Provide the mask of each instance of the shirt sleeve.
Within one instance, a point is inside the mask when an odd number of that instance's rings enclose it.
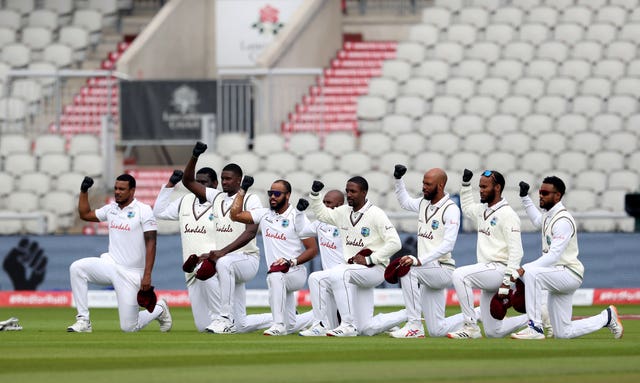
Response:
[[[294,212],[293,213],[295,217],[294,218],[295,229],[299,237],[302,239],[309,238],[307,237],[317,236],[317,232],[315,235],[313,233],[305,235],[304,232],[305,228],[311,224],[305,213],[300,211],[294,208]]]
[[[569,219],[563,218],[559,218],[553,225],[551,230],[552,236],[551,242],[549,250],[546,254],[544,253],[536,260],[527,264],[539,267],[545,267],[554,266],[559,260],[570,240],[575,233],[574,228]]]
[[[98,220],[102,222],[107,221],[108,217],[108,213],[111,209],[111,205],[106,205],[96,210],[95,209],[95,214],[98,219]]]
[[[340,226],[337,222],[338,216],[338,212],[342,207],[331,209],[325,206],[322,201],[322,195],[320,194],[314,196],[313,194],[309,194],[310,204],[311,208],[317,219],[323,222],[330,224],[334,226]]]
[[[219,190],[212,188],[207,187],[206,190],[206,197],[207,201],[212,202],[214,202],[213,201],[217,195],[221,193]]]
[[[170,197],[174,189],[163,186],[158,194],[158,195],[153,207],[153,213],[157,219],[174,220],[179,220],[179,209],[182,198],[172,201],[170,201]]]
[[[377,210],[376,229],[383,240],[384,245],[375,251],[372,251],[371,258],[374,263],[386,265],[391,257],[392,256],[401,249],[402,245],[397,231],[385,213],[381,210]]]
[[[305,225],[303,229],[298,233],[302,237],[317,237],[320,223],[321,222],[316,220],[314,221],[309,223]]]
[[[504,237],[507,243],[508,259],[505,274],[511,276],[514,270],[518,269],[523,256],[523,250],[521,236],[521,228],[520,219],[514,211],[513,214],[509,214],[502,228]]]
[[[471,186],[462,186],[460,195],[461,199],[461,204],[462,212],[464,216],[470,219],[476,226],[479,213],[479,209],[483,209],[482,204],[476,203],[473,197],[473,192]]]
[[[453,251],[459,231],[460,223],[460,211],[457,205],[451,203],[447,208],[443,216],[444,224],[444,231],[445,229],[443,240],[439,246],[438,246],[425,256],[419,258],[422,265],[438,259],[447,254]]]
[[[258,225],[267,213],[268,213],[269,209],[264,208],[261,208],[257,209],[249,210],[250,215],[251,214],[253,222]]]
[[[407,191],[403,180],[398,178],[395,182],[395,196],[399,203],[402,208],[409,211],[418,212],[422,198],[412,198]]]
[[[536,228],[540,228],[542,224],[542,214],[535,206],[532,199],[528,196],[524,196],[526,197],[521,197],[521,201],[522,205],[525,209],[526,213],[528,217],[532,223]]]
[[[250,194],[246,197],[245,202],[245,210],[250,210],[259,209],[263,208],[262,204],[258,196],[254,194]]]
[[[150,206],[146,205],[142,205],[140,210],[143,232],[152,231],[157,231],[157,222],[152,210]]]

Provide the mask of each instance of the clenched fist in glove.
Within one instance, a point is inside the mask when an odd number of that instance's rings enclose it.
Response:
[[[324,184],[320,181],[316,180],[314,180],[311,188],[313,193],[318,193],[324,188]]]
[[[170,175],[169,183],[175,185],[181,181],[183,176],[183,171],[179,170],[174,170],[171,176]]]
[[[395,179],[400,179],[404,176],[407,171],[407,169],[404,165],[398,164],[396,164],[394,169],[394,173],[393,174]]]
[[[309,205],[309,203],[306,199],[302,198],[300,198],[297,204],[296,209],[300,211],[303,211],[307,209]]]
[[[198,158],[200,154],[201,154],[206,151],[207,147],[207,146],[205,143],[198,141],[194,147],[192,153],[194,157]]]
[[[241,190],[242,188],[245,192],[253,185],[254,181],[254,178],[250,176],[247,176],[245,175],[242,180],[241,185]]]
[[[527,196],[530,188],[530,185],[523,181],[522,180],[519,184],[520,192],[519,190],[519,195],[520,197],[524,197]]]
[[[465,168],[463,174],[462,179],[463,183],[469,183],[471,179],[473,176],[473,172]]]
[[[87,192],[90,187],[94,184],[94,180],[90,177],[89,176],[85,176],[81,184],[81,191],[83,192]]]

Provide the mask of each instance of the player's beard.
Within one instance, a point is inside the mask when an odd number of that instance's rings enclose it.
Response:
[[[286,205],[287,201],[284,197],[282,200],[278,202],[274,205],[270,204],[270,209],[277,212],[278,211],[280,210]]]
[[[495,198],[495,192],[496,191],[492,190],[488,192],[487,193],[484,198],[481,195],[480,202],[483,203],[487,203],[494,200]]]

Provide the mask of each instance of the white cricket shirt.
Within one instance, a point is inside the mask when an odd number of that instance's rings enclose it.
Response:
[[[344,264],[342,242],[340,235],[339,229],[335,226],[317,220],[312,222],[303,229],[301,235],[310,237],[313,236],[317,237],[323,270],[327,270],[339,264]]]
[[[263,239],[266,264],[268,266],[280,258],[291,259],[296,257],[306,250],[304,245],[301,240],[308,237],[301,236],[302,226],[296,223],[304,222],[304,226],[308,225],[308,220],[304,214],[290,205],[283,214],[279,214],[269,208],[261,208],[248,211],[252,215],[253,222],[259,224]]]
[[[212,210],[215,221],[215,232],[216,242],[219,249],[223,248],[235,240],[245,231],[246,225],[242,223],[231,220],[229,212],[236,194],[230,196],[224,192],[216,195],[213,200],[213,206]],[[244,198],[244,206],[243,210],[253,210],[263,208],[258,196],[247,192]],[[236,250],[236,252],[242,252],[249,255],[259,257],[259,251],[255,237],[246,245],[241,248]]]

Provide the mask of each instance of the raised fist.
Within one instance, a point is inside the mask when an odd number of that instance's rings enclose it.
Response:
[[[465,183],[470,181],[473,176],[473,172],[465,168],[463,173],[462,180]]]
[[[171,176],[170,177],[169,182],[174,185],[175,185],[181,181],[183,177],[183,171],[179,170],[174,170]]]
[[[324,184],[320,181],[316,180],[314,180],[311,188],[313,192],[317,193],[319,192],[324,188]]]
[[[297,204],[296,209],[300,211],[303,211],[307,209],[309,205],[309,203],[306,199],[302,198],[300,198]]]
[[[81,184],[81,191],[83,192],[87,192],[90,187],[94,184],[94,180],[90,177],[89,176],[85,176]]]
[[[245,175],[242,180],[241,185],[241,190],[242,188],[245,192],[253,185],[254,181],[254,178],[250,176]]]
[[[19,241],[18,245],[11,249],[5,258],[2,266],[9,276],[14,286],[14,290],[36,290],[37,286],[44,280],[48,260],[38,243],[27,238],[24,238]]]
[[[200,154],[201,154],[206,151],[207,147],[207,146],[205,143],[198,141],[195,145],[192,152],[194,157],[198,158]]]
[[[393,174],[395,179],[400,179],[404,176],[407,171],[407,170],[406,166],[400,164],[396,164],[394,169],[394,173]]]
[[[519,184],[520,192],[519,190],[519,195],[520,197],[524,197],[527,196],[530,188],[530,185],[523,181],[522,180]]]

